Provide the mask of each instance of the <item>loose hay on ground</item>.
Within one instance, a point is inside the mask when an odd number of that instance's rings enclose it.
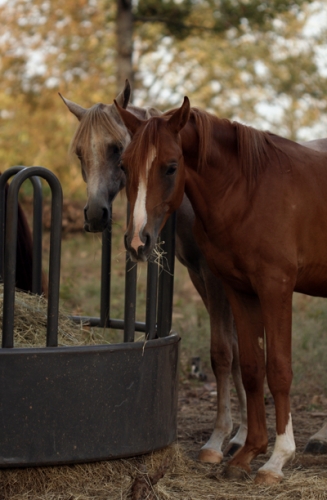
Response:
[[[0,499],[5,500],[120,500],[202,500],[206,499],[223,500],[258,500],[262,499],[289,500],[327,500],[326,481],[309,472],[296,471],[288,476],[284,483],[271,487],[256,486],[251,479],[245,482],[228,481],[223,478],[222,473],[223,466],[205,465],[189,459],[179,445],[174,445],[161,451],[140,457],[89,464],[17,470],[0,470]],[[132,487],[137,483],[145,485],[144,489]]]

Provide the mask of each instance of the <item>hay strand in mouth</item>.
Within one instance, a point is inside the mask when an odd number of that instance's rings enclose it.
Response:
[[[170,271],[167,256],[166,258],[167,253],[162,247],[165,243],[165,241],[158,241],[152,251],[150,258],[152,262],[158,265],[159,270],[160,274],[162,272],[167,272],[170,276],[174,276],[173,275]]]

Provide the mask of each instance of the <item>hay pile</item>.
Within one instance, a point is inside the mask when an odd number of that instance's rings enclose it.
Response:
[[[201,464],[187,457],[181,446],[175,445],[158,452],[141,457],[89,464],[68,466],[32,468],[23,470],[0,470],[0,500],[159,500],[261,500],[267,499],[290,500],[325,500],[327,496],[327,480],[319,477],[317,471],[295,472],[286,475],[286,480],[281,484],[269,487],[256,486],[251,479],[243,482],[229,481],[222,476],[222,466]]]
[[[46,343],[47,311],[47,301],[45,297],[27,293],[17,290],[15,294],[14,344],[15,347],[44,347]],[[68,315],[62,311],[59,312],[58,336],[58,346],[89,345],[101,343],[106,343],[101,337],[99,332],[82,324],[77,324],[70,319]],[[3,284],[0,284],[0,328],[2,333],[3,301]]]

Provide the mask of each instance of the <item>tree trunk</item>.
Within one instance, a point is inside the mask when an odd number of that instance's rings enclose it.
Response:
[[[132,0],[117,0],[116,38],[117,40],[117,95],[124,88],[125,80],[128,79],[131,85],[133,91],[134,75],[132,63],[133,43],[133,27],[132,4]]]

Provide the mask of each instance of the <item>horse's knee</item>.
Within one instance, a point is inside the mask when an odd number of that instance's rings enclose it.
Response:
[[[224,372],[227,371],[231,371],[232,362],[233,360],[233,356],[232,347],[226,344],[218,348],[211,348],[211,362],[212,368],[214,372],[220,371]]]
[[[268,386],[273,396],[275,394],[280,392],[287,393],[289,392],[291,386],[293,375],[291,363],[286,360],[285,362],[281,362],[277,360],[271,359],[267,367],[267,378]]]
[[[264,367],[260,367],[256,365],[242,365],[241,369],[243,385],[247,393],[248,392],[256,392],[262,387],[265,375]]]

